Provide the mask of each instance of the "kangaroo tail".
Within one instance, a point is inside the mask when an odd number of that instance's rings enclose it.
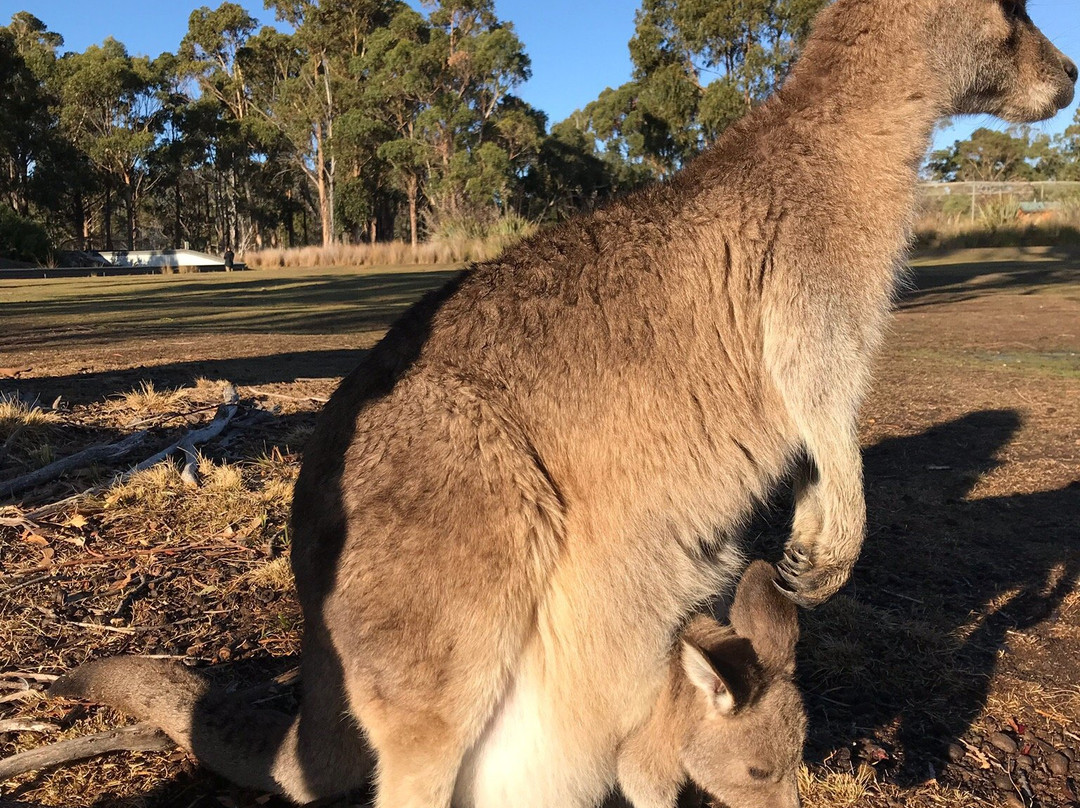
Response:
[[[213,689],[204,677],[183,666],[163,660],[124,656],[86,663],[52,683],[48,695],[83,699],[104,704],[161,728],[170,738],[193,755],[203,765],[239,785],[283,795],[301,804],[341,794],[363,785],[369,773],[369,763],[352,759],[352,766],[332,772],[312,771],[312,758],[338,757],[324,754],[299,754],[300,717],[258,708],[239,702],[235,696]],[[331,747],[336,740],[324,737],[322,743]],[[353,739],[347,738],[344,743],[353,745]]]

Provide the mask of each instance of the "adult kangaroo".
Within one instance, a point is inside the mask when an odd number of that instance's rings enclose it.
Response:
[[[694,607],[735,579],[743,566],[735,537],[754,504],[802,457],[791,540],[779,568],[787,595],[804,607],[821,603],[846,582],[863,540],[865,516],[856,417],[910,236],[918,169],[937,120],[957,113],[990,113],[1018,123],[1043,120],[1071,102],[1078,69],[1035,28],[1021,0],[838,0],[822,12],[783,90],[729,129],[715,145],[673,178],[528,239],[495,260],[476,265],[406,314],[331,397],[305,455],[293,506],[293,566],[306,624],[301,715],[276,738],[256,782],[303,802],[364,782],[363,739],[377,752],[377,808],[590,807],[615,783],[619,742],[645,721],[665,681],[672,643]],[[195,712],[191,744],[211,765],[222,744]],[[80,689],[101,697],[107,664]]]

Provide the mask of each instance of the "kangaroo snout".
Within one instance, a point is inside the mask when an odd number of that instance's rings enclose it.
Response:
[[[1070,59],[1062,55],[1062,59],[1065,72],[1068,78],[1073,82],[1074,86],[1078,79],[1079,72],[1076,64]]]

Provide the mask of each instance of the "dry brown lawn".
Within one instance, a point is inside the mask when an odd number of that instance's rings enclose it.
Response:
[[[260,271],[227,275],[0,282],[0,480],[6,481],[80,450],[146,429],[145,441],[127,458],[79,470],[10,499],[1,484],[0,561],[0,720],[22,718],[51,724],[47,732],[0,732],[0,756],[114,726],[125,719],[102,708],[43,699],[41,679],[92,658],[120,653],[161,654],[204,667],[223,682],[258,683],[295,665],[301,626],[288,568],[287,507],[303,444],[322,401],[406,304],[450,276],[448,267]],[[1080,804],[1080,284],[1080,260],[1052,250],[957,252],[917,261],[912,288],[902,301],[862,418],[870,535],[852,584],[825,606],[804,616],[799,670],[812,720],[802,792],[807,806],[1074,806]],[[115,754],[0,784],[0,799],[50,806],[246,806],[278,804],[205,773],[180,751]],[[200,448],[198,487],[185,484],[174,461],[116,480],[117,473],[215,417],[228,383],[236,387],[241,403],[229,430]],[[751,536],[759,553],[774,553],[787,515],[781,496]],[[283,690],[276,703],[289,709],[293,693]]]

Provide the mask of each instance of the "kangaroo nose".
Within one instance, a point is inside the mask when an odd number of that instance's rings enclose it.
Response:
[[[1077,66],[1074,62],[1067,58],[1064,58],[1064,68],[1067,75],[1073,83],[1076,83],[1080,74]]]

